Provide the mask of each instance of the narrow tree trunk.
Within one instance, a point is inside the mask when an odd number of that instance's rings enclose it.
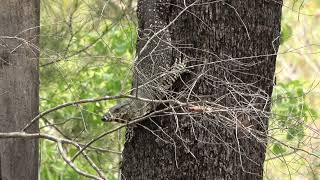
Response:
[[[38,57],[39,51],[38,47],[39,33],[39,0],[0,0],[0,132],[5,132],[20,131],[23,127],[29,121],[38,114],[39,97],[38,96],[39,86],[38,63]],[[38,157],[38,140],[10,139],[5,140],[0,139],[0,180],[34,180],[38,179],[39,158]],[[34,124],[27,132],[38,132],[38,124]]]
[[[158,59],[171,57],[170,62],[180,60],[188,62],[189,72],[183,74],[180,81],[175,83],[172,92],[167,92],[178,101],[193,103],[193,108],[176,108],[176,115],[164,115],[151,118],[130,129],[123,153],[122,174],[123,179],[131,180],[146,179],[194,180],[199,179],[262,179],[267,139],[268,121],[274,77],[276,55],[279,45],[281,10],[282,0],[241,0],[209,1],[179,0],[175,1],[163,0],[140,0],[138,4],[139,32],[138,50],[140,62],[136,69],[143,69],[144,64],[153,63]],[[159,56],[161,49],[172,49],[168,54]],[[165,29],[148,44],[148,40],[153,37],[153,33]],[[141,51],[146,44],[151,48]]]

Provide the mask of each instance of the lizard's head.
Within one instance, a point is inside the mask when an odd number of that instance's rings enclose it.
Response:
[[[102,120],[106,122],[111,121],[124,121],[128,120],[128,115],[129,109],[130,107],[128,102],[126,101],[125,101],[110,108],[108,112],[103,116]]]

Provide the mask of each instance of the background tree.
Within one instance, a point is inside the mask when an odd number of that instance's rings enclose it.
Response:
[[[39,34],[40,2],[37,0],[2,0],[0,8],[0,100],[0,132],[12,132],[21,130],[26,123],[38,114],[39,100],[39,74],[38,76]],[[0,179],[4,180],[25,179],[38,179],[39,160],[38,151],[38,139],[31,140],[23,139],[0,139]],[[38,125],[36,122],[26,132],[39,132]]]

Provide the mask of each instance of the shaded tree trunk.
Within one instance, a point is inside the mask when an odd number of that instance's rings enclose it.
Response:
[[[38,59],[39,49],[38,50],[39,30],[39,12],[40,0],[0,0],[0,92],[0,132],[8,132],[19,131],[34,117],[38,114],[39,98],[38,94],[39,90]],[[38,157],[38,140],[12,139],[0,139],[0,180],[34,180],[38,179],[39,158]],[[36,122],[27,132],[38,132],[38,124]]]
[[[129,127],[128,136],[123,153],[122,174],[122,179],[173,179],[177,180],[214,179],[262,179],[267,140],[268,120],[270,113],[270,103],[274,82],[275,62],[279,44],[281,11],[282,1],[278,0],[199,1],[183,0],[172,1],[166,0],[140,0],[138,4],[139,34],[137,49],[139,56],[139,64],[136,63],[137,69],[142,69],[145,64],[152,63],[156,66],[167,66],[159,63],[165,62],[164,58],[170,58],[170,63],[179,60],[188,62],[188,72],[181,75],[181,79],[175,84],[171,92],[167,92],[166,97],[192,104],[194,108],[175,108],[176,115],[168,114],[150,118],[135,127]],[[175,104],[165,104],[158,109],[164,108]],[[194,112],[195,107],[201,110]],[[148,48],[143,48],[147,44]]]

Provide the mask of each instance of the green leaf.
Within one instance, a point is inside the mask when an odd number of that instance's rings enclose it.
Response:
[[[303,90],[300,86],[300,88],[297,88],[297,95],[300,97],[302,97],[304,94]]]
[[[288,40],[292,36],[293,32],[293,31],[290,25],[289,25],[285,23],[284,23],[281,28],[281,33],[280,44],[282,44]]]
[[[104,44],[104,43],[100,41],[95,44],[95,49],[94,47],[95,51],[96,51],[100,54],[101,54],[105,53],[107,49]]]
[[[294,140],[292,139],[297,138],[301,140],[305,135],[304,128],[304,124],[298,124],[300,125],[295,125],[288,129],[287,136],[287,140]]]
[[[276,143],[275,145],[274,143],[272,150],[275,155],[277,155],[282,154],[286,152],[286,149],[280,144]]]

